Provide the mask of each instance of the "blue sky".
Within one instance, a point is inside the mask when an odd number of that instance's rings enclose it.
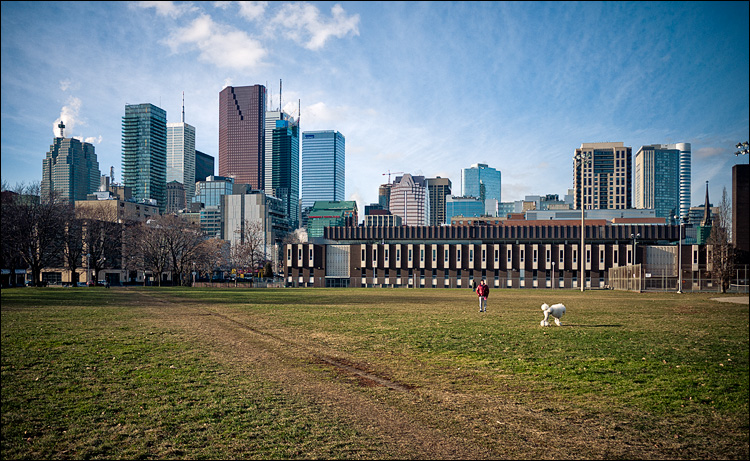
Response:
[[[299,2],[2,2],[2,63],[2,180],[11,185],[40,181],[43,160],[63,117],[68,135],[94,143],[102,174],[114,167],[116,180],[121,181],[121,118],[126,104],[151,103],[166,109],[169,122],[180,122],[183,90],[187,123],[197,127],[196,148],[215,157],[218,175],[218,94],[224,86],[267,85],[275,108],[278,104],[280,78],[283,82],[282,105],[296,117],[301,100],[301,130],[337,130],[346,137],[346,198],[363,206],[377,201],[378,185],[387,181],[389,171],[451,178],[455,196],[460,194],[460,170],[482,162],[502,172],[502,201],[521,200],[527,195],[564,194],[573,185],[573,150],[588,142],[623,142],[635,152],[645,144],[690,142],[692,146],[692,205],[702,204],[708,180],[712,202],[718,203],[724,186],[731,195],[731,165],[748,162],[748,156],[734,156],[736,142],[748,141],[750,126],[748,2]]]

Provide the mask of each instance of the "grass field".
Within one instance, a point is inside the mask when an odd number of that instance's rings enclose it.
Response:
[[[716,294],[635,293],[604,291],[492,289],[487,313],[480,313],[471,290],[342,289],[40,288],[2,289],[2,459],[228,459],[560,459],[749,459],[749,305],[714,301]],[[563,326],[540,327],[542,302],[567,304]]]

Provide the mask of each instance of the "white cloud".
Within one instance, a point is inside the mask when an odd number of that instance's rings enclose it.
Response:
[[[239,5],[239,14],[244,18],[251,21],[256,20],[262,17],[268,4],[268,1],[240,1],[236,3]]]
[[[209,16],[204,14],[199,17],[186,27],[174,30],[166,41],[167,44],[173,52],[178,53],[183,46],[194,47],[199,50],[199,60],[227,69],[243,70],[253,68],[263,64],[262,60],[267,53],[259,41],[254,39],[242,31],[226,27],[219,27]]]
[[[184,14],[198,10],[190,3],[175,4],[175,2],[169,1],[140,1],[135,3],[135,6],[142,8],[153,8],[159,16],[167,16],[173,18],[181,17]]]
[[[322,48],[330,37],[342,38],[350,34],[359,35],[358,25],[359,21],[359,14],[347,16],[345,11],[338,3],[331,8],[332,18],[323,17],[317,7],[307,3],[299,3],[297,4],[285,4],[271,21],[271,25],[282,28],[289,38],[311,50],[316,50]]]

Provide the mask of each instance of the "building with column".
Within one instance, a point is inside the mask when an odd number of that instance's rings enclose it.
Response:
[[[446,207],[447,197],[451,197],[452,182],[447,178],[443,178],[439,177],[426,179],[429,208],[429,225],[440,225],[448,223],[446,212]]]
[[[162,214],[166,209],[166,154],[167,146],[166,111],[150,103],[125,106],[125,115],[122,120],[122,167],[123,185],[132,189],[132,198],[137,201],[146,202],[154,201]]]
[[[48,196],[53,191],[59,194],[61,198],[71,203],[77,200],[86,200],[87,195],[99,190],[100,172],[94,145],[72,138],[64,138],[64,124],[62,120],[58,126],[60,130],[60,137],[55,137],[42,163],[41,196]]]
[[[402,220],[402,224],[406,226],[423,226],[429,224],[429,198],[427,194],[427,184],[424,176],[413,176],[407,173],[401,176],[397,176],[391,187],[389,205],[389,210],[393,215],[400,216]]]
[[[586,288],[606,288],[614,281],[609,274],[626,273],[629,282],[643,266],[643,274],[635,280],[643,287],[644,274],[673,269],[677,262],[677,246],[669,243],[678,240],[679,225],[628,224],[612,225],[595,221],[585,227],[585,248],[580,247],[580,220],[553,223],[520,221],[495,224],[474,222],[470,225],[381,227],[371,226],[326,227],[322,240],[285,245],[284,257],[285,279],[288,286],[451,288],[466,288],[471,279],[485,279],[493,288],[538,288],[575,289],[584,284]],[[706,270],[706,246],[683,245],[683,268],[687,271]],[[690,285],[700,286],[706,281],[692,280]],[[584,274],[581,271],[580,257],[584,257]],[[640,235],[636,244],[629,236]]]
[[[188,201],[195,194],[196,158],[196,151],[195,147],[196,131],[194,127],[185,122],[184,101],[181,121],[176,123],[167,123],[167,182],[176,181],[183,184]]]
[[[677,215],[681,215],[681,202],[680,151],[672,146],[656,144],[652,145],[642,146],[635,155],[634,192],[634,207],[638,209],[654,209],[657,217],[663,217],[672,220]]]
[[[235,184],[249,184],[254,190],[265,190],[265,125],[266,103],[266,88],[262,85],[236,87],[228,86],[219,93],[219,176],[234,178]]]
[[[301,207],[303,211],[313,206],[316,201],[343,201],[345,197],[345,137],[337,131],[327,130],[329,131],[311,131],[302,133],[301,166]]]
[[[490,205],[490,211],[497,211],[497,204],[501,203],[501,172],[485,164],[477,163],[468,168],[462,169],[462,196],[479,198],[482,202]],[[486,202],[489,200],[494,200],[497,202]]]
[[[580,210],[582,206],[586,209],[627,209],[632,207],[632,148],[625,146],[620,142],[606,143],[584,143],[574,152],[574,178],[575,208]]]

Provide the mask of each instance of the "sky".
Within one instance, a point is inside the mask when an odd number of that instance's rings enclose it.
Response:
[[[402,174],[450,178],[455,196],[461,193],[461,170],[481,162],[502,172],[502,201],[522,200],[527,195],[565,194],[573,185],[573,153],[582,143],[621,142],[635,153],[644,145],[689,142],[692,146],[692,205],[703,205],[708,180],[711,203],[719,204],[724,187],[731,200],[731,166],[749,161],[747,155],[735,156],[736,144],[750,138],[749,2],[187,2],[1,2],[1,177],[9,186],[41,182],[42,163],[63,119],[66,135],[94,144],[102,175],[109,175],[113,166],[116,181],[121,182],[121,121],[126,104],[151,103],[167,111],[167,122],[180,122],[184,91],[185,121],[196,128],[196,148],[214,157],[218,176],[218,93],[226,86],[266,85],[271,109],[279,108],[280,81],[282,109],[300,119],[301,131],[334,130],[344,134],[346,147],[346,200],[356,200],[359,208],[378,201],[378,186]]]

